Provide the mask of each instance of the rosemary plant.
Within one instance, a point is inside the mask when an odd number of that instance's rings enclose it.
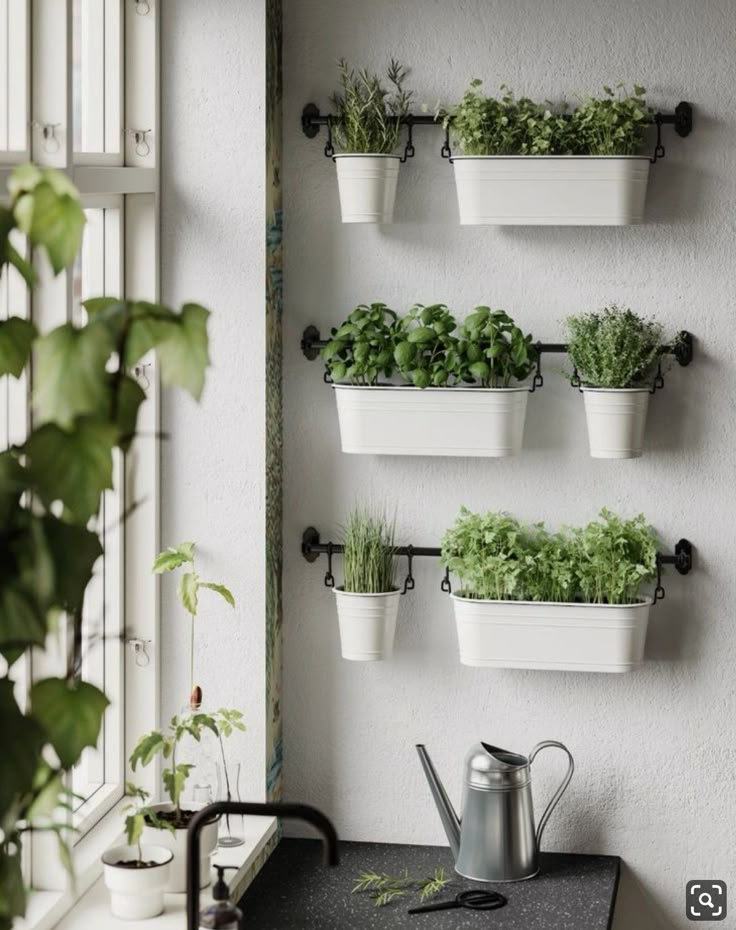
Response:
[[[396,899],[404,897],[412,891],[418,891],[420,901],[424,902],[444,889],[451,882],[446,876],[443,868],[437,868],[431,876],[418,879],[411,877],[406,869],[400,876],[394,876],[369,870],[364,871],[356,878],[352,893],[367,893],[376,907],[386,906]]]
[[[391,89],[384,85],[381,78],[365,69],[355,72],[343,58],[339,62],[341,89],[330,98],[336,113],[335,139],[343,153],[358,154],[393,154],[398,147],[401,128],[401,119],[408,115],[412,92],[405,90],[404,85],[408,72],[400,63],[392,59],[386,75]]]
[[[354,593],[386,593],[396,590],[396,565],[394,535],[394,523],[381,514],[376,514],[357,507],[350,515],[345,530],[344,553],[344,591]]]

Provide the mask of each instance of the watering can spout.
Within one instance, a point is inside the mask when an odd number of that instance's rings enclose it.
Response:
[[[428,754],[424,745],[417,745],[416,748],[428,782],[452,851],[453,858],[457,861],[460,845],[460,837],[461,823]]]

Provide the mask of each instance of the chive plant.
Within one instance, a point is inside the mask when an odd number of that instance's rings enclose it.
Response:
[[[352,593],[386,593],[396,590],[395,523],[384,515],[357,507],[349,516],[344,533],[344,591]]]

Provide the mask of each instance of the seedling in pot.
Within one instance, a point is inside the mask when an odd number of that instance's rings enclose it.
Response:
[[[144,861],[141,841],[144,829],[147,824],[158,829],[164,829],[174,832],[175,826],[161,817],[156,810],[146,805],[150,797],[148,792],[132,783],[126,783],[126,794],[136,799],[140,803],[132,803],[124,807],[122,812],[126,813],[125,824],[125,831],[128,845],[137,849],[137,858],[132,860],[120,861],[114,864],[121,867],[137,869],[155,867],[158,863],[151,861]]]

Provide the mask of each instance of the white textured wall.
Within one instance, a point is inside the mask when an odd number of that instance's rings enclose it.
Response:
[[[459,798],[463,754],[479,737],[524,753],[544,737],[565,741],[576,758],[577,773],[545,836],[546,849],[620,854],[628,866],[620,895],[617,927],[629,930],[684,926],[684,882],[701,876],[734,880],[732,848],[736,805],[733,668],[736,651],[733,555],[734,363],[734,208],[736,204],[736,68],[733,55],[736,9],[729,0],[702,0],[697,4],[659,0],[514,0],[320,0],[287,0],[285,7],[285,343],[286,347],[285,771],[287,797],[315,803],[332,815],[343,838],[444,844],[445,840],[414,751],[414,742],[426,742],[454,798]],[[544,518],[551,524],[589,521],[604,503],[625,515],[643,511],[670,543],[686,535],[697,545],[697,570],[688,578],[668,577],[666,601],[653,611],[645,668],[631,675],[472,670],[458,665],[451,604],[438,590],[442,571],[427,560],[416,561],[417,590],[402,601],[395,660],[365,666],[340,660],[333,596],[322,586],[325,559],[309,566],[299,555],[300,532],[310,523],[333,534],[354,501],[370,499],[397,505],[400,541],[436,545],[461,506],[507,509],[526,519]],[[674,370],[651,406],[647,456],[637,461],[595,462],[588,457],[582,400],[546,361],[546,388],[530,399],[524,454],[509,461],[364,457],[341,455],[333,396],[322,382],[320,365],[302,359],[298,337],[306,324],[317,323],[324,333],[359,301],[383,300],[401,311],[414,301],[444,301],[462,314],[479,301],[506,308],[541,340],[560,340],[563,316],[616,300],[697,334],[697,359],[689,370]],[[441,133],[432,127],[415,130],[417,158],[401,168],[396,225],[384,227],[341,226],[333,165],[322,156],[324,133],[310,143],[298,128],[301,108],[310,99],[325,107],[336,78],[334,60],[343,54],[354,64],[382,68],[392,54],[411,66],[419,102],[455,101],[473,77],[483,77],[490,91],[506,80],[521,94],[557,97],[565,90],[588,92],[620,79],[644,83],[653,104],[669,110],[683,97],[696,105],[697,131],[686,141],[666,130],[667,158],[652,171],[646,226],[627,228],[465,228],[458,226],[452,170],[439,156]],[[533,780],[540,805],[564,767],[551,753],[540,756]]]
[[[265,72],[265,4],[261,0],[203,3],[196,0],[164,0],[162,35],[163,190],[162,195],[162,299],[174,305],[194,299],[210,308],[211,367],[200,406],[179,392],[165,393],[161,425],[169,437],[162,447],[162,544],[171,545],[185,539],[197,540],[198,568],[203,577],[228,584],[237,599],[235,612],[211,592],[202,592],[196,643],[196,673],[209,708],[228,706],[242,708],[250,730],[232,739],[230,755],[244,764],[243,795],[255,799],[265,794],[265,587],[264,527],[265,495],[265,284],[265,141],[264,118]],[[163,580],[162,651],[162,710],[164,721],[188,699],[188,619],[175,596],[176,584],[170,576]]]

